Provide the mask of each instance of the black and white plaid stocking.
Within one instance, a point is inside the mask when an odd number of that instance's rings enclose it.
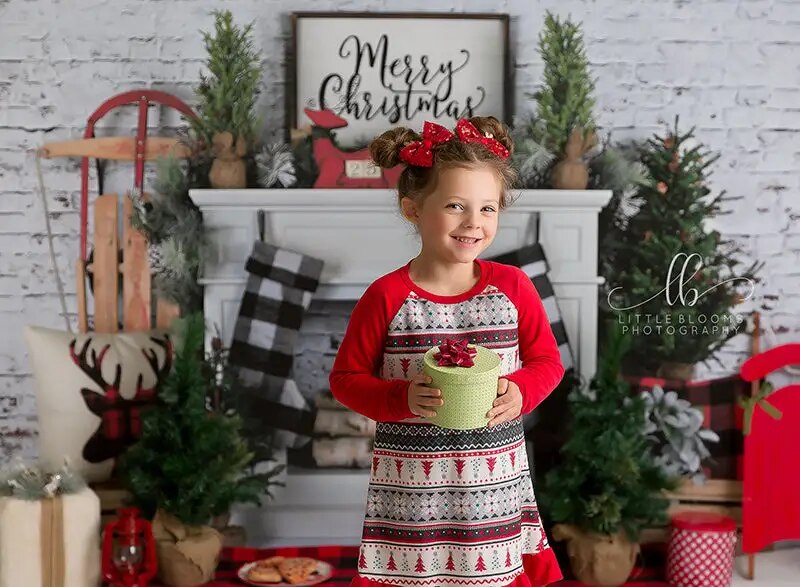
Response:
[[[274,448],[300,448],[310,441],[313,430],[315,410],[298,389],[293,377],[293,366],[295,346],[302,320],[318,287],[323,264],[319,259],[257,240],[245,265],[249,275],[236,323],[229,355],[229,365],[235,381],[235,404],[244,421],[245,434],[251,441],[269,438]]]

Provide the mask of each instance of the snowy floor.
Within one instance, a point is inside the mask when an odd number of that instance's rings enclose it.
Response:
[[[733,587],[800,587],[800,548],[794,547],[769,552],[765,552],[757,555],[755,561],[755,578],[752,582],[745,578],[747,567],[747,557],[738,557],[736,563],[737,572],[734,574]]]

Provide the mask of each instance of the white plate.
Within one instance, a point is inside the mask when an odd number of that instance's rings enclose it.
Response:
[[[255,582],[247,578],[251,568],[256,565],[259,561],[248,563],[242,566],[237,573],[240,580],[250,585],[261,587],[265,586],[280,587],[305,587],[318,584],[327,580],[333,575],[333,567],[328,563],[318,560],[316,574],[311,575],[308,580],[300,583],[290,583],[286,582],[266,583]]]

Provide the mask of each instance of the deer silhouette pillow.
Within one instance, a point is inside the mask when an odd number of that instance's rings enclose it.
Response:
[[[68,462],[90,482],[104,481],[111,477],[116,458],[140,436],[142,410],[155,402],[157,385],[165,378],[171,367],[173,352],[169,334],[162,331],[109,334],[89,333],[72,333],[29,326],[25,334],[34,375],[39,425],[39,460],[55,466]]]

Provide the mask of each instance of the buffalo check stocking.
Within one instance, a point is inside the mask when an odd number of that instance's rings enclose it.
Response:
[[[251,442],[269,439],[275,448],[299,448],[309,442],[313,429],[315,411],[298,389],[292,377],[295,345],[304,315],[318,286],[323,264],[322,260],[257,240],[245,265],[249,275],[235,327],[228,360],[235,381],[236,403],[245,424],[245,432]]]

